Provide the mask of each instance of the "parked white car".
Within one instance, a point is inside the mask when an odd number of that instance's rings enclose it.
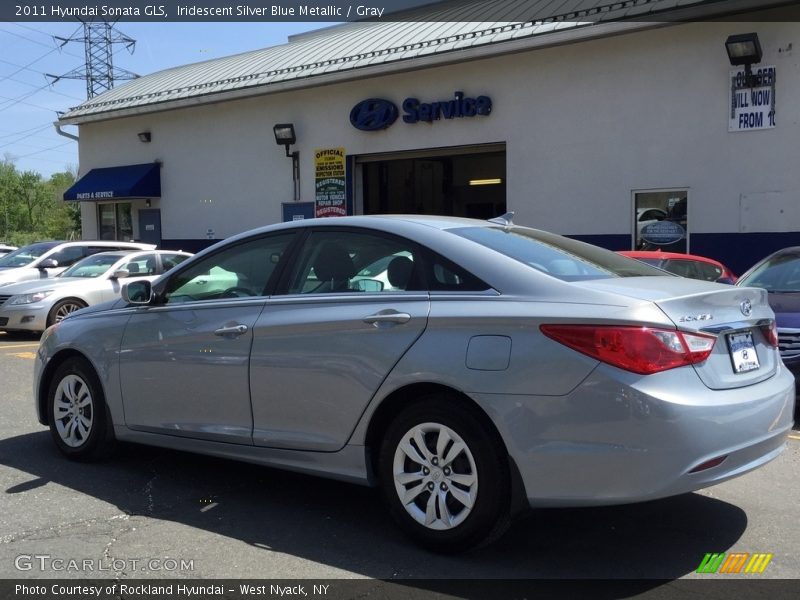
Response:
[[[45,279],[53,277],[83,258],[101,252],[120,250],[154,250],[156,245],[130,242],[114,241],[83,241],[56,241],[38,242],[19,248],[0,258],[0,287],[23,281]]]
[[[87,306],[119,298],[123,280],[147,279],[152,280],[192,255],[185,252],[151,251],[121,251],[100,253],[84,258],[58,276],[42,281],[28,281],[0,288],[0,330],[41,332],[48,326],[60,321],[68,314]]]
[[[4,243],[0,243],[0,257],[4,256],[15,250],[17,250],[17,246],[11,246]]]

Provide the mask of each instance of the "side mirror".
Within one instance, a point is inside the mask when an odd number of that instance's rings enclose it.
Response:
[[[119,279],[126,278],[130,276],[130,272],[128,270],[124,269],[118,269],[111,274],[110,278],[113,279]]]
[[[121,290],[121,296],[126,303],[136,305],[147,305],[151,303],[153,299],[153,292],[151,282],[147,280],[140,280],[131,282],[124,284]]]
[[[41,269],[57,268],[59,265],[57,261],[51,258],[43,260],[38,266],[38,269],[43,270]]]

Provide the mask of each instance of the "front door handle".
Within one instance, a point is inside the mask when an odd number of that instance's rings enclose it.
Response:
[[[363,322],[373,325],[377,327],[383,323],[404,324],[410,321],[411,315],[407,313],[398,312],[392,309],[388,309],[368,316],[363,318]]]
[[[225,326],[215,330],[214,333],[215,335],[225,337],[237,337],[244,334],[248,331],[248,327],[243,324],[236,324],[238,325]]]

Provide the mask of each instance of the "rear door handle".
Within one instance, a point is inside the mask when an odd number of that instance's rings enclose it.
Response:
[[[372,324],[377,327],[382,323],[404,324],[410,321],[411,315],[407,313],[398,312],[391,309],[385,311],[381,311],[363,318],[363,323]]]
[[[222,327],[214,331],[214,335],[225,337],[237,337],[244,334],[248,331],[248,327],[242,323],[237,325],[229,326]]]

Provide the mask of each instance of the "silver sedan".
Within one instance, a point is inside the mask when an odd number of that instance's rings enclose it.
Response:
[[[760,467],[780,454],[793,421],[794,381],[778,356],[774,317],[762,289],[732,287],[670,276],[643,263],[573,240],[513,224],[508,216],[490,222],[442,217],[379,216],[313,220],[275,225],[241,234],[207,249],[152,283],[143,280],[125,285],[120,302],[72,314],[45,332],[35,365],[35,408],[61,451],[71,459],[86,460],[105,455],[117,439],[238,459],[380,487],[389,509],[402,528],[419,543],[439,551],[461,551],[495,539],[522,507],[607,505],[651,500],[707,487]]]
[[[70,313],[90,305],[119,298],[124,279],[141,277],[152,279],[191,256],[188,252],[150,251],[123,251],[99,253],[85,258],[57,276],[0,287],[0,331],[19,331],[42,332],[48,326],[61,320]]]

